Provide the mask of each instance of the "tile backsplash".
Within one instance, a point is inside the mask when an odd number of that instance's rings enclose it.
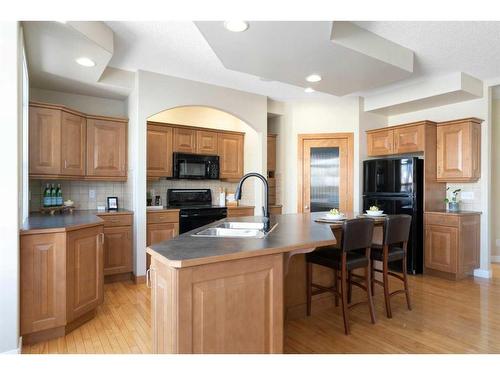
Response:
[[[460,202],[460,209],[468,211],[481,211],[481,187],[478,181],[477,183],[447,183],[447,187],[449,187],[448,196],[450,199],[452,195],[451,192],[457,189],[462,189],[461,193],[458,195],[458,199]],[[468,193],[472,193],[473,197],[472,199],[466,199],[468,195],[462,196],[463,192]]]
[[[118,197],[119,208],[123,208],[130,209],[131,195],[125,182],[82,181],[72,181],[30,180],[29,188],[30,190],[30,212],[35,212],[39,210],[43,202],[43,193],[47,183],[60,184],[64,200],[70,199],[74,201],[77,209],[96,209],[98,205],[107,206],[107,197]],[[90,190],[93,190],[96,195],[92,198],[90,197]]]

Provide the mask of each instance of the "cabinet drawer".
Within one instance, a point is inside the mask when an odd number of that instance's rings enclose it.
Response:
[[[173,211],[171,212],[148,212],[147,215],[147,224],[162,223],[174,223],[179,222],[179,212],[177,211]]]
[[[457,227],[459,224],[459,217],[454,215],[443,215],[429,214],[425,214],[425,224],[428,225],[439,225]]]
[[[107,214],[105,215],[99,215],[97,216],[104,220],[104,227],[123,226],[131,226],[133,223],[133,215],[121,214],[115,215]]]
[[[227,215],[229,217],[239,217],[250,216],[254,216],[254,208],[252,207],[247,207],[243,208],[228,208],[228,212]]]

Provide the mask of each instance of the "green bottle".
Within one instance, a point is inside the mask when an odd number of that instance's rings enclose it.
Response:
[[[56,196],[56,205],[58,206],[62,206],[63,204],[62,190],[59,183],[58,185],[57,183]]]
[[[51,191],[48,183],[47,182],[43,195],[43,206],[46,207],[50,207],[51,205]]]
[[[50,195],[51,199],[51,206],[57,206],[57,202],[56,189],[54,186],[54,184],[52,184],[51,187]]]

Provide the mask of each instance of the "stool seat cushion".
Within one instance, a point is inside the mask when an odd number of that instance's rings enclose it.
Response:
[[[312,263],[324,266],[330,268],[334,269],[341,270],[342,264],[342,251],[336,248],[331,247],[329,248],[323,248],[325,247],[307,254],[306,255],[306,262]],[[349,251],[347,253],[346,262],[347,270],[351,270],[359,268],[367,267],[369,263],[369,258],[357,251]]]
[[[388,256],[388,262],[396,261],[398,260],[402,260],[404,257],[404,250],[400,247],[395,246],[391,246],[389,247]],[[379,261],[383,261],[383,250],[382,246],[376,245],[372,245],[371,252],[371,259]]]

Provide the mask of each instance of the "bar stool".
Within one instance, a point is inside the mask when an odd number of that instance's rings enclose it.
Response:
[[[341,244],[340,248],[330,247],[322,247],[312,252],[306,254],[307,267],[306,271],[307,305],[307,315],[311,315],[311,304],[312,296],[327,292],[332,292],[335,296],[336,307],[338,305],[338,298],[342,299],[342,308],[345,334],[348,335],[350,330],[349,325],[348,309],[362,303],[368,302],[369,310],[372,324],[375,324],[376,320],[374,310],[371,287],[371,274],[370,255],[373,232],[373,221],[365,218],[348,220],[343,223],[343,230]],[[365,277],[352,274],[352,277],[356,277],[365,281],[365,285],[351,279],[352,285],[356,285],[367,292],[367,301],[364,301],[352,304],[348,304],[348,277],[351,270],[365,268]],[[331,288],[312,283],[312,277],[313,275],[312,268],[313,263],[319,265],[330,268],[334,270],[334,284]],[[338,289],[338,271],[340,271],[340,292]]]
[[[385,222],[384,227],[383,241],[382,245],[373,244],[371,252],[371,285],[372,293],[374,293],[374,283],[381,285],[384,289],[384,294],[387,318],[392,318],[392,313],[390,299],[393,295],[405,292],[408,310],[411,310],[411,305],[407,277],[407,246],[411,223],[411,216],[402,214],[403,215],[392,215],[388,216]],[[404,288],[391,292],[389,286],[389,276],[399,279],[403,282]],[[395,261],[402,261],[402,276],[393,272],[389,271],[388,264]],[[374,260],[382,262],[382,270],[374,268]],[[383,281],[376,280],[374,276],[375,271],[381,273]]]

